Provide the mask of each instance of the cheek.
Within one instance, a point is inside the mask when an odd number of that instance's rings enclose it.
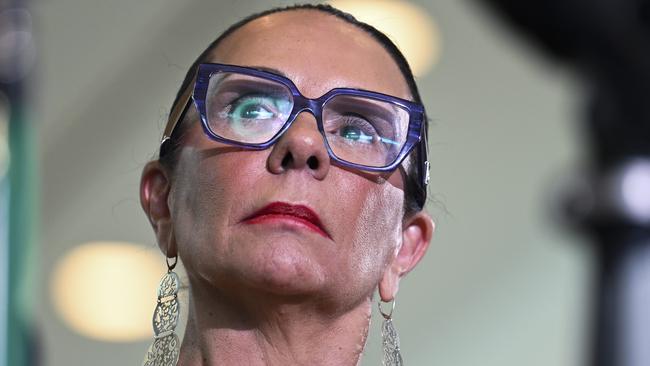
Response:
[[[364,282],[366,282],[374,288],[381,277],[387,266],[394,256],[396,249],[401,242],[401,225],[403,213],[403,191],[386,182],[379,185],[371,182],[365,194],[365,198],[360,204],[358,215],[355,219],[356,224],[350,232],[352,236],[350,241],[351,245],[350,258],[351,275],[356,276]]]
[[[236,157],[230,156],[237,153],[225,153],[218,156],[210,156],[188,149],[181,156],[178,166],[183,168],[177,170],[173,201],[174,229],[181,257],[189,273],[206,278],[215,276],[215,268],[224,268],[218,265],[219,258],[225,258],[230,250],[226,244],[227,229],[232,223],[233,218],[237,216],[240,202],[232,197],[243,197],[250,198],[254,193],[249,189],[244,193],[244,187],[250,187],[257,178],[250,173],[258,170],[247,168],[252,159],[244,159],[240,152]]]

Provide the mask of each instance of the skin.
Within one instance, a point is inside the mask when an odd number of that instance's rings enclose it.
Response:
[[[153,227],[161,250],[169,257],[179,256],[187,270],[191,291],[188,323],[178,365],[357,365],[365,343],[375,288],[383,301],[391,301],[397,292],[399,280],[417,264],[428,247],[434,228],[431,218],[424,211],[404,219],[403,214],[404,195],[402,178],[399,170],[385,177],[347,170],[331,164],[313,115],[302,112],[287,133],[270,149],[259,151],[243,150],[219,144],[206,137],[201,129],[196,111],[192,108],[186,117],[194,121],[185,137],[177,169],[171,173],[154,160],[145,166],[141,182],[141,203]],[[295,10],[269,15],[249,23],[232,34],[213,52],[212,61],[247,66],[263,66],[279,70],[288,76],[306,97],[318,97],[335,87],[353,87],[376,91],[407,99],[411,98],[406,82],[390,55],[365,32],[330,15],[311,10]],[[290,219],[249,225],[240,221],[273,201],[305,205],[317,213],[330,237],[325,237]]]

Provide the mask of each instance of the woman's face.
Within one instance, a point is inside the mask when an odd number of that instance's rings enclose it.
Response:
[[[340,306],[352,306],[368,297],[376,287],[401,242],[404,194],[400,171],[382,177],[348,170],[331,164],[314,116],[302,112],[292,126],[273,147],[260,151],[244,150],[216,143],[203,133],[194,109],[186,117],[192,119],[172,181],[169,203],[177,249],[193,285],[208,285],[235,296],[245,289],[260,290],[277,295],[313,295],[333,301]],[[411,98],[407,85],[396,64],[380,44],[363,31],[332,16],[314,11],[301,10],[273,14],[253,21],[226,38],[214,52],[211,61],[244,66],[271,68],[283,73],[294,82],[304,96],[315,98],[336,87],[351,87],[376,91],[407,99]],[[278,215],[262,220],[246,220],[254,213],[270,204],[278,202],[306,206],[319,216],[323,232],[294,217]]]

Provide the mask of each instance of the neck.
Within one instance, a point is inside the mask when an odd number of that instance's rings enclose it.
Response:
[[[216,294],[214,288],[208,289],[193,285],[190,299],[188,320],[178,366],[248,365],[253,366],[294,365],[358,366],[366,340],[371,313],[370,296],[357,305],[343,309],[325,305],[325,301],[317,301],[312,299],[280,297],[268,294],[255,294],[247,293],[245,299]]]

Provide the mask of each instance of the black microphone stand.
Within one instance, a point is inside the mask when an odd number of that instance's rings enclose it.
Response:
[[[598,258],[595,290],[593,334],[589,366],[650,366],[650,0],[481,0],[511,25],[531,39],[549,56],[568,65],[583,78],[588,91],[583,130],[590,159],[580,185],[561,198],[566,220],[590,238]]]

